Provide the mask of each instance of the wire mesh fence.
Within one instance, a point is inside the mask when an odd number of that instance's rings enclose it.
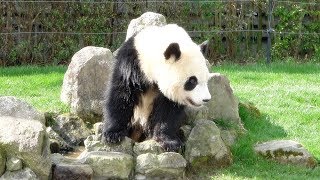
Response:
[[[226,60],[234,62],[248,62],[268,58],[278,59],[293,57],[301,60],[320,59],[320,2],[316,0],[290,1],[262,0],[244,0],[178,1],[159,1],[153,0],[135,1],[117,0],[119,1],[77,0],[61,1],[57,0],[47,1],[35,0],[23,1],[1,0],[0,5],[0,66],[28,64],[48,65],[67,64],[75,52],[88,45],[106,47],[115,51],[125,39],[127,27],[131,19],[138,17],[144,12],[151,11],[163,14],[166,18],[168,23],[177,23],[188,31],[193,40],[199,43],[209,39],[209,49],[206,55],[211,63],[215,64]]]

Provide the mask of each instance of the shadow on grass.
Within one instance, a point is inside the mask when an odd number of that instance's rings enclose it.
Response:
[[[17,66],[15,67],[10,67],[0,68],[0,76],[5,76],[12,77],[16,76],[35,75],[47,74],[56,73],[65,73],[67,68],[66,66]]]
[[[218,171],[214,174],[210,172],[213,179],[216,177],[226,177],[226,179],[235,179],[233,178],[242,179],[303,179],[320,177],[320,166],[315,169],[310,169],[289,165],[282,165],[265,159],[261,157],[254,152],[254,145],[259,143],[276,139],[286,139],[287,134],[281,126],[276,125],[270,121],[270,117],[266,114],[261,114],[259,110],[250,103],[239,103],[239,113],[242,120],[247,131],[244,135],[240,136],[235,145],[233,145],[232,150],[234,161],[233,165],[225,169]]]

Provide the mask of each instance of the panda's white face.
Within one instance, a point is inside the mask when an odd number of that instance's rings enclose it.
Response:
[[[158,68],[157,84],[161,92],[167,97],[172,100],[181,104],[193,107],[200,107],[211,99],[207,83],[212,76],[209,72],[204,58],[198,46],[194,44],[189,44],[191,45],[179,47],[179,53],[176,53],[177,50],[168,50],[171,54],[165,61],[165,63]],[[172,48],[171,43],[168,48]]]
[[[211,76],[206,65],[206,61],[198,45],[194,43],[184,29],[176,25],[171,25],[160,27],[151,27],[144,30],[137,34],[135,38],[135,46],[137,50],[140,61],[140,66],[148,81],[157,84],[159,89],[166,97],[175,102],[193,107],[198,107],[202,105],[206,102],[211,99],[207,84]]]

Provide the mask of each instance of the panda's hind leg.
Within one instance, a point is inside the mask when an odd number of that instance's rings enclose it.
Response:
[[[161,94],[155,99],[153,109],[150,115],[148,125],[148,135],[150,136],[159,143],[165,151],[173,151],[177,152],[182,148],[183,144],[181,137],[180,127],[185,119],[185,115],[184,106],[178,104],[170,100]]]

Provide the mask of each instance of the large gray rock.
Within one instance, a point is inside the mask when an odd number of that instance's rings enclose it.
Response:
[[[152,179],[156,178],[161,179],[177,179],[181,178],[181,180],[184,176],[185,170],[187,163],[183,156],[178,153],[171,152],[167,152],[158,155],[149,153],[139,155],[137,158],[136,170],[137,176],[136,174],[136,179]]]
[[[269,159],[274,160],[280,163],[285,164],[291,164],[303,166],[311,168],[313,168],[317,165],[317,161],[300,143],[290,140],[272,140],[274,141],[270,141],[255,145],[254,150],[259,154]]]
[[[192,130],[187,140],[185,150],[185,156],[186,160],[190,163],[191,168],[195,169],[195,170],[203,168],[207,166],[213,168],[217,168],[229,166],[232,162],[232,156],[230,150],[226,146],[221,138],[220,131],[218,127],[216,126],[214,122],[206,120],[198,120],[195,126]]]
[[[23,101],[11,96],[4,96],[0,97],[0,116],[9,116],[31,120],[37,120],[44,124],[45,122],[45,118],[43,113],[41,113],[29,104]]]
[[[116,152],[115,152],[93,151],[95,152],[89,152],[81,159],[79,161],[85,164],[89,164],[93,170],[94,174],[94,178],[99,179],[128,179],[132,177],[133,170],[134,166],[134,161],[132,156],[128,154],[117,152]]]
[[[65,142],[70,145],[77,146],[83,143],[83,142],[91,133],[91,131],[87,128],[85,123],[81,119],[76,116],[68,114],[62,114],[64,115],[60,115],[55,118],[55,122],[53,123],[52,128],[60,137],[62,137]]]
[[[4,173],[6,164],[6,156],[5,158],[3,151],[2,153],[2,149],[0,145],[0,178],[3,173]]]
[[[166,21],[165,17],[161,14],[150,12],[146,12],[139,17],[135,19],[131,20],[127,30],[126,39],[126,40],[128,39],[135,34],[143,29],[148,26],[163,26],[167,24]]]
[[[21,170],[22,168],[22,163],[21,159],[14,157],[8,157],[6,163],[6,170],[9,171],[14,171]]]
[[[60,154],[52,154],[51,157],[53,164],[53,168],[52,179],[57,180],[89,180],[93,179],[93,172],[92,168],[88,165],[86,164],[82,164],[75,159],[68,159],[63,156]]]
[[[230,85],[230,83],[226,76],[215,73],[215,74],[208,84],[209,88],[212,98],[208,103],[206,106],[209,108],[208,117],[210,119],[216,120],[223,121],[224,124],[230,125],[240,130],[244,130],[244,129],[243,125],[239,116],[238,105],[239,104],[237,98],[234,96],[233,91]]]
[[[127,137],[125,137],[125,139],[119,143],[115,144],[109,144],[101,142],[101,136],[91,135],[92,136],[88,136],[86,140],[84,141],[85,149],[88,151],[86,152],[97,151],[116,152],[120,152],[132,155],[133,153],[133,140]]]
[[[47,136],[46,130],[43,124],[38,121],[34,120],[27,120],[19,118],[9,117],[4,116],[0,118],[0,145],[8,156],[13,156],[18,158],[22,160],[24,165],[32,169],[37,175],[41,179],[48,179],[51,171],[51,164],[49,156],[50,152],[49,147],[49,140]]]
[[[146,153],[159,154],[163,153],[164,151],[160,144],[154,140],[152,139],[138,143],[137,141],[134,145],[133,150],[135,155],[146,154]]]
[[[71,112],[74,113],[84,120],[92,123],[102,121],[102,108],[104,101],[104,95],[106,90],[107,84],[108,79],[111,74],[111,70],[113,65],[114,58],[110,50],[105,48],[99,47],[88,46],[78,51],[72,58],[66,73],[65,72],[63,83],[61,95],[61,101],[71,106]]]
[[[38,178],[36,174],[29,168],[25,168],[17,171],[6,171],[0,178],[0,180],[39,180],[43,178]]]

